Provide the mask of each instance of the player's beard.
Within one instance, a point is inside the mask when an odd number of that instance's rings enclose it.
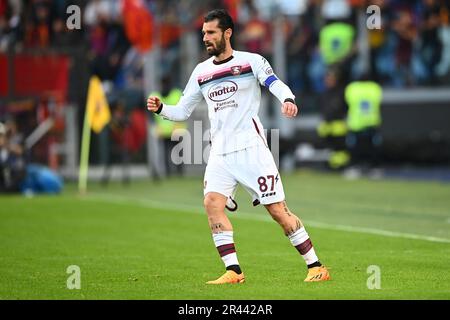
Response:
[[[208,43],[212,45],[212,49],[209,50],[207,46],[207,52],[209,56],[218,56],[222,53],[225,52],[226,44],[226,43],[224,35],[223,33],[220,41],[215,44],[213,43]]]

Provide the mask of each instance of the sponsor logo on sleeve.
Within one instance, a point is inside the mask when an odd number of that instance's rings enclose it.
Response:
[[[265,73],[268,75],[272,75],[273,73],[273,69],[270,67],[269,67],[265,69]]]
[[[208,75],[210,76],[201,77],[199,78],[199,82],[200,84],[212,79],[213,77],[213,75]]]

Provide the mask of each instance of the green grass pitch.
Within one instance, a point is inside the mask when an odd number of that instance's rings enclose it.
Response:
[[[213,244],[202,204],[202,180],[198,178],[170,179],[160,183],[137,181],[126,187],[116,182],[105,188],[91,182],[87,196],[78,195],[75,185],[67,185],[63,194],[58,196],[38,196],[30,198],[19,196],[0,196],[0,299],[371,299],[450,299],[450,185],[430,182],[385,181],[347,181],[336,175],[301,171],[282,176],[289,208],[304,221],[321,261],[331,268],[332,281],[320,283],[303,283],[306,272],[304,262],[277,225],[260,206],[253,208],[248,194],[240,188],[237,199],[240,207],[237,213],[229,214],[234,226],[236,246],[240,262],[246,276],[246,284],[230,286],[209,286],[204,283],[222,274],[224,267]],[[81,289],[68,290],[66,283],[69,275],[66,271],[70,265],[80,266]],[[378,266],[380,271],[380,289],[369,289],[367,283],[375,274],[368,272],[369,266]]]

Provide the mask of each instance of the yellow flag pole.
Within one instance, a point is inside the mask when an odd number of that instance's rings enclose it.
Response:
[[[90,143],[91,130],[89,121],[88,111],[86,107],[85,113],[83,129],[81,149],[79,172],[78,188],[80,193],[84,194],[87,190],[87,181],[89,161]]]

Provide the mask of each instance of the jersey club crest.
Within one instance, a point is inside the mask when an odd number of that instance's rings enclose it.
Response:
[[[231,73],[235,76],[240,75],[241,73],[241,66],[234,66],[232,67],[231,68]]]

